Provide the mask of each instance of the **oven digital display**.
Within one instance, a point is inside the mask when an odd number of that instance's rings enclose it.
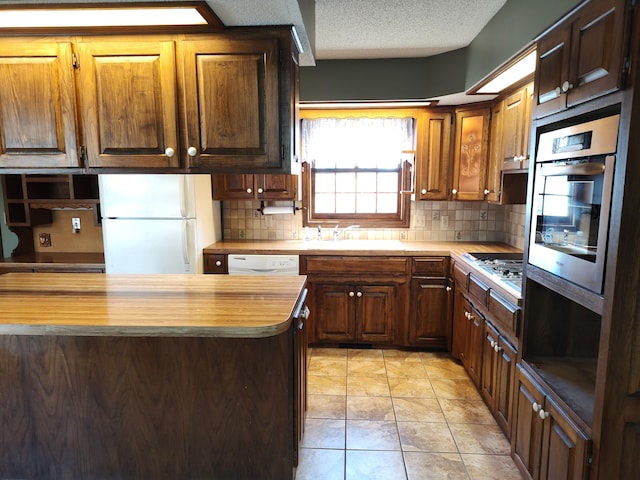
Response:
[[[591,148],[592,130],[580,133],[553,138],[552,151],[553,154],[579,151]]]

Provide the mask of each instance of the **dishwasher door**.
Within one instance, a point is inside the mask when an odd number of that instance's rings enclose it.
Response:
[[[231,275],[299,275],[299,255],[281,255],[233,254],[229,254],[227,259],[228,263],[228,273]]]

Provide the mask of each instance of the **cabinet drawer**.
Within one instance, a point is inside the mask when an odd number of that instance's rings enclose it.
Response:
[[[204,254],[204,273],[209,274],[228,274],[227,259],[227,254]]]
[[[453,276],[457,284],[466,290],[468,287],[468,283],[469,273],[461,268],[456,262],[453,269]]]
[[[415,257],[412,261],[412,276],[448,277],[449,263],[449,257]]]
[[[470,295],[480,302],[483,307],[486,307],[488,299],[490,288],[472,274],[469,275],[468,290]]]
[[[501,330],[506,330],[506,334],[515,338],[518,336],[518,332],[520,309],[504,298],[498,293],[492,290],[491,289],[488,299],[488,307],[489,311],[499,325]]]
[[[363,257],[341,256],[305,256],[303,263],[303,270],[305,274],[365,274],[386,275],[404,275],[408,273],[408,266],[409,258],[405,257]]]

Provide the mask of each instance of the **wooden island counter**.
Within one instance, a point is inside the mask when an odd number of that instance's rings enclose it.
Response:
[[[293,477],[304,406],[304,342],[298,318],[306,293],[304,276],[250,277],[203,275],[132,275],[11,273],[0,277],[0,478],[46,479],[213,479],[284,479]]]

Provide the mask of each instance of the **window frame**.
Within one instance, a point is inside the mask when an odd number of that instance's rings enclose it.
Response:
[[[380,213],[348,213],[316,214],[313,202],[315,191],[313,184],[313,170],[308,162],[302,159],[302,188],[303,226],[316,227],[333,227],[337,224],[357,224],[364,228],[410,228],[411,196],[412,194],[413,162],[404,161],[400,167],[398,178],[399,188],[397,213],[390,214]],[[307,119],[330,118],[413,118],[416,123],[416,144],[418,141],[418,135],[421,110],[416,108],[340,109],[300,109],[300,121]],[[346,169],[336,168],[327,171],[370,171],[370,169]],[[415,156],[415,150],[410,150],[402,153]],[[375,171],[383,171],[381,168]]]

